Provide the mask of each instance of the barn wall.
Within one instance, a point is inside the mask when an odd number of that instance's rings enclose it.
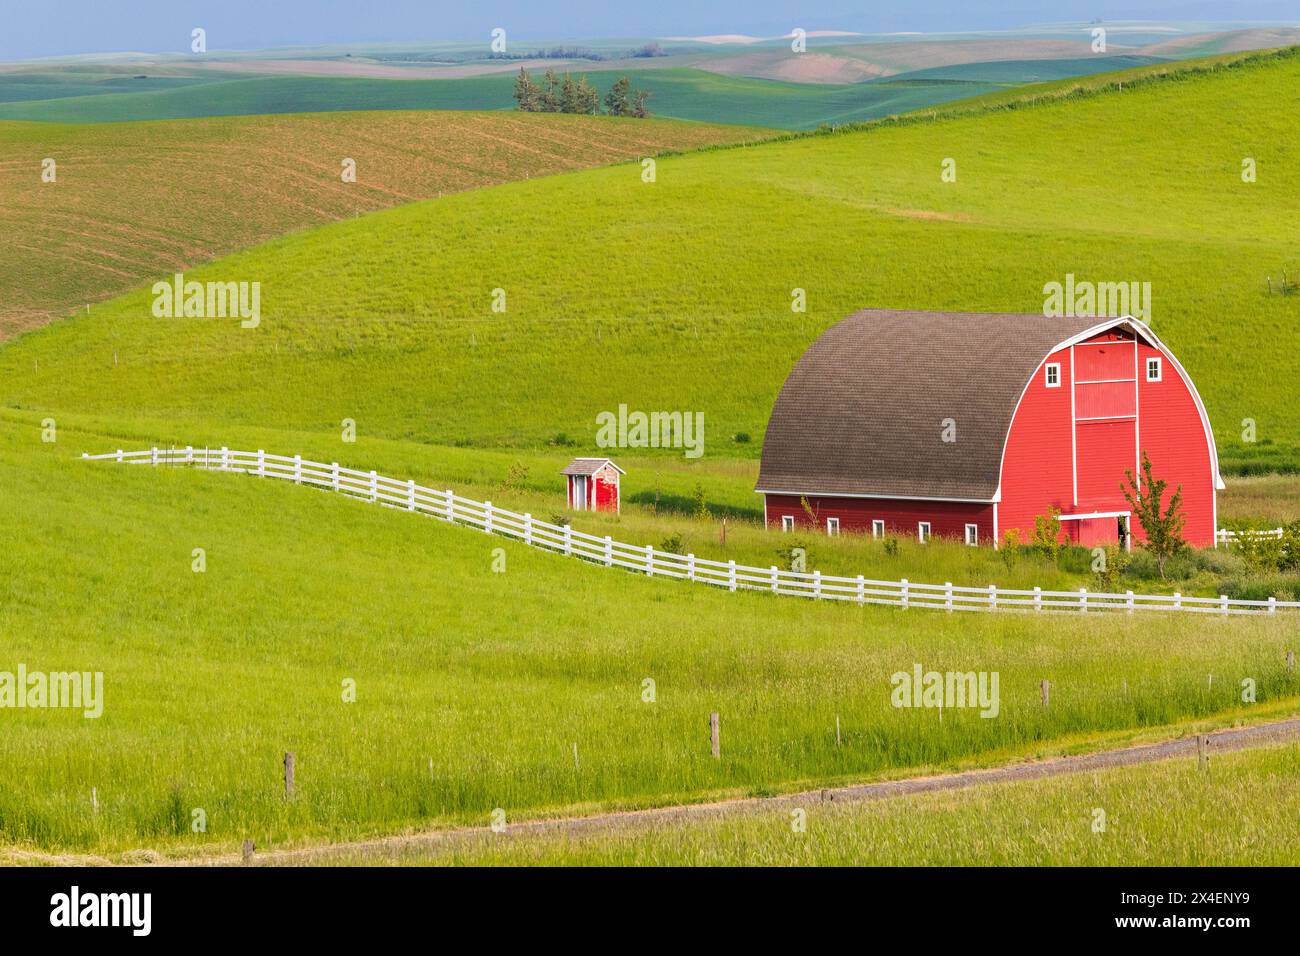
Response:
[[[872,520],[883,519],[886,523],[886,534],[903,538],[916,538],[918,521],[930,521],[933,536],[964,540],[965,523],[976,523],[979,527],[980,544],[991,544],[994,539],[993,504],[934,501],[923,501],[809,496],[808,500],[817,517],[815,521],[806,514],[798,496],[769,494],[766,498],[767,527],[779,531],[782,526],[782,515],[793,515],[796,529],[826,534],[826,518],[839,517],[841,533],[871,533]]]
[[[1151,458],[1154,476],[1169,483],[1168,495],[1182,484],[1184,513],[1188,516],[1183,535],[1193,546],[1213,547],[1215,539],[1215,493],[1210,452],[1200,415],[1190,388],[1167,357],[1163,359],[1162,382],[1145,382],[1146,358],[1161,356],[1161,352],[1143,343],[1139,343],[1139,397],[1138,444]],[[1141,528],[1135,528],[1136,535],[1141,536]]]
[[[1009,529],[1018,529],[1023,543],[1032,538],[1035,517],[1054,505],[1064,513],[1071,513],[1074,503],[1073,456],[1071,438],[1073,370],[1071,366],[1071,350],[1067,348],[1052,353],[1044,362],[1061,364],[1061,386],[1054,388],[1046,387],[1043,367],[1036,370],[1014,415],[1004,455],[1001,481],[1002,497],[999,507],[999,533],[1004,536]]]
[[[1169,481],[1171,488],[1182,485],[1187,522],[1184,533],[1189,543],[1201,547],[1213,546],[1215,525],[1213,475],[1208,444],[1192,392],[1167,357],[1163,358],[1163,381],[1145,382],[1145,359],[1162,355],[1146,343],[1127,341],[1108,334],[1091,341],[1108,340],[1107,346],[1082,345],[1053,353],[1045,362],[1061,362],[1061,388],[1046,388],[1041,367],[1029,385],[1012,422],[1003,462],[999,530],[1019,529],[1023,541],[1032,536],[1035,518],[1054,506],[1066,514],[1131,510],[1121,491],[1125,469],[1139,470],[1140,448],[1150,455],[1156,477]],[[1084,529],[1066,521],[1061,539],[1075,541]],[[1074,421],[1075,417],[1119,416],[1102,421]],[[1134,519],[1131,530],[1140,542],[1144,535]],[[1131,381],[1102,382],[1098,379],[1126,379]]]

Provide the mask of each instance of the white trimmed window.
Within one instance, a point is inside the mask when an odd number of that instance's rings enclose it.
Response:
[[[840,531],[840,519],[836,517],[829,517],[827,520],[827,532],[828,536],[837,536]]]
[[[794,516],[790,515],[783,515],[781,518],[781,524],[782,530],[787,532],[794,530]]]
[[[1060,387],[1061,381],[1061,363],[1048,363],[1045,367],[1045,387],[1052,388]]]
[[[921,543],[927,543],[931,536],[931,523],[927,521],[918,522],[918,541]]]
[[[969,546],[974,546],[978,545],[978,524],[968,523],[965,526],[965,543]]]
[[[885,536],[885,523],[883,519],[874,519],[872,522],[872,535],[873,539],[879,539]]]
[[[1155,357],[1147,358],[1146,365],[1146,381],[1151,382],[1160,382],[1162,379],[1162,362],[1161,358]]]

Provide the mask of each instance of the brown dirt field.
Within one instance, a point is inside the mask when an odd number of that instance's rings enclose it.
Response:
[[[633,159],[666,151],[764,138],[767,131],[662,120],[634,120],[513,113],[375,111],[68,126],[37,123],[0,122],[0,341],[138,286],[293,231],[447,193]],[[57,183],[41,182],[41,163],[46,156],[57,161]],[[341,181],[343,158],[357,161],[357,183]]]

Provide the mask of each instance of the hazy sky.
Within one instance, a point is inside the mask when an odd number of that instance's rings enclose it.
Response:
[[[525,40],[733,33],[776,36],[797,25],[806,29],[840,29],[864,32],[995,30],[1047,22],[1107,19],[1300,21],[1300,0],[990,0],[805,0],[781,3],[764,0],[723,0],[708,4],[695,0],[463,0],[449,3],[435,0],[0,0],[0,60],[112,51],[187,52],[192,27],[207,29],[209,50],[356,42],[419,40],[470,40],[487,37],[493,27],[505,27],[510,37]]]

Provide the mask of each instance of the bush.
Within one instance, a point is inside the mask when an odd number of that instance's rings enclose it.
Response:
[[[738,444],[748,444],[751,440],[750,434],[746,432],[738,432],[734,437],[734,441]]]
[[[684,554],[682,536],[678,533],[674,533],[660,543],[658,550],[667,553],[677,554],[679,555]]]
[[[1300,575],[1275,574],[1266,576],[1242,576],[1225,578],[1218,581],[1218,591],[1233,599],[1244,600],[1267,600],[1270,596],[1282,600],[1300,600]]]
[[[891,536],[884,539],[884,550],[885,554],[891,557],[896,557],[899,553],[899,540],[895,537]]]

